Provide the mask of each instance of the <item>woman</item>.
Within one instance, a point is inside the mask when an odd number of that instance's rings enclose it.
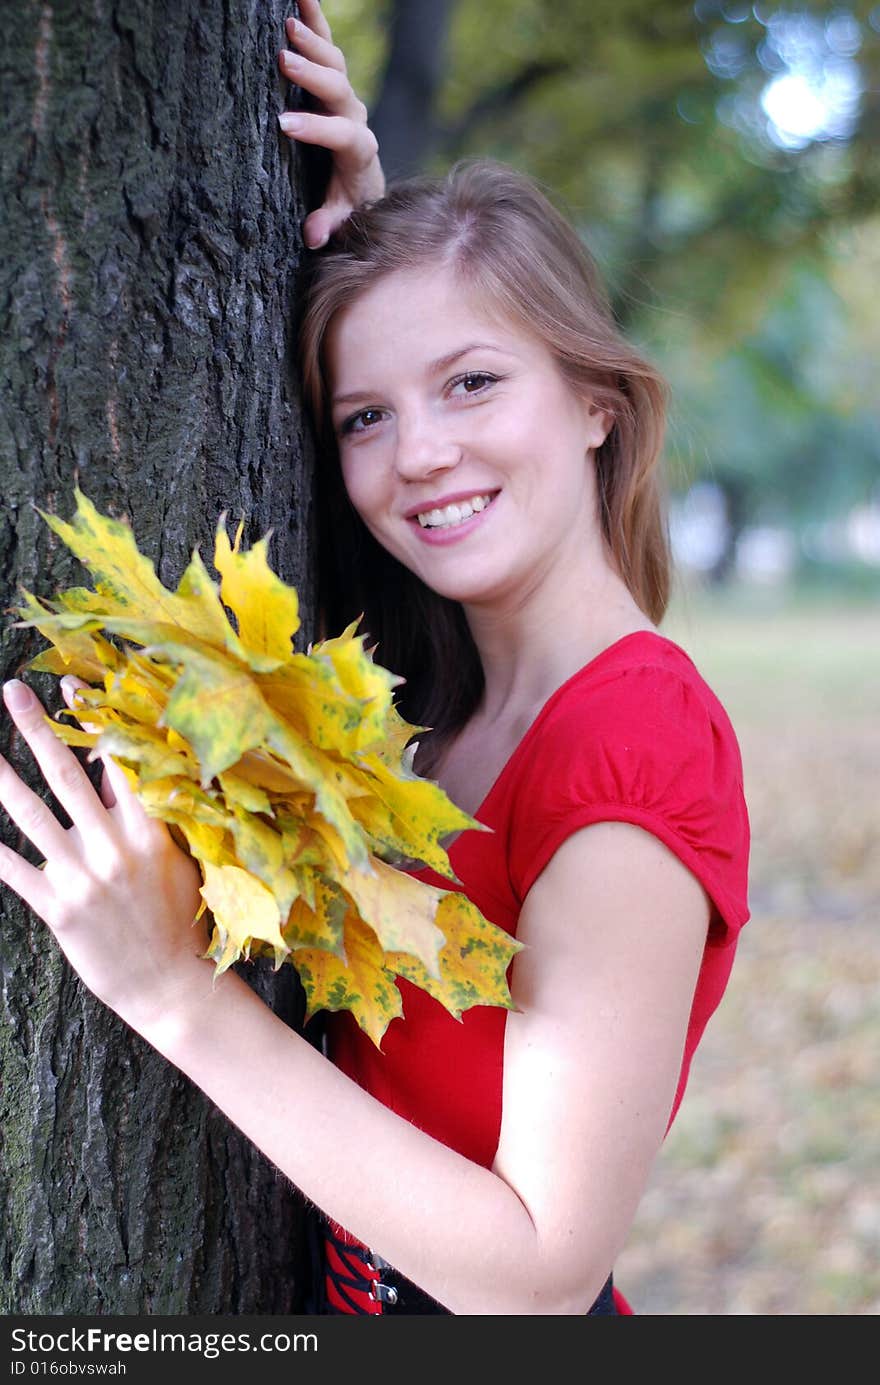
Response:
[[[328,625],[361,609],[386,664],[407,677],[403,714],[435,729],[421,740],[416,765],[495,831],[460,835],[449,856],[467,894],[524,944],[509,977],[516,1013],[475,1008],[459,1023],[403,981],[406,1018],[391,1025],[379,1055],[345,1014],[330,1018],[327,1058],[281,1023],[234,972],[214,984],[203,933],[193,938],[199,874],[159,822],[148,820],[110,759],[102,802],[21,683],[7,685],[7,706],[74,825],[67,833],[6,765],[0,766],[0,802],[48,860],[41,872],[3,848],[0,877],[46,919],[88,987],[199,1085],[327,1217],[323,1311],[569,1314],[628,1312],[609,1278],[666,1130],[681,1098],[692,1053],[724,989],[746,908],[747,823],[736,740],[723,710],[685,653],[655,630],[667,600],[668,570],[656,468],[662,429],[662,389],[656,375],[618,336],[575,235],[529,182],[495,165],[463,166],[445,184],[407,183],[382,198],[375,147],[315,0],[290,35],[308,61],[290,74],[325,104],[292,134],[335,150],[328,200],[306,223],[307,240],[333,243],[317,266],[302,334],[304,378],[325,453],[325,559],[338,558],[324,582]],[[258,1049],[272,1080],[255,1090],[248,1054]]]

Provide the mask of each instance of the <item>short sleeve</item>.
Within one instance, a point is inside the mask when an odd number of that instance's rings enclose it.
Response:
[[[726,942],[749,918],[747,898],[749,827],[739,747],[732,726],[720,702],[696,672],[685,678],[667,667],[646,664],[620,670],[597,682],[588,678],[572,680],[546,709],[520,760],[510,828],[509,864],[513,889],[521,903],[559,846],[576,830],[601,821],[623,821],[641,827],[661,840],[701,882],[714,906],[709,941]]]

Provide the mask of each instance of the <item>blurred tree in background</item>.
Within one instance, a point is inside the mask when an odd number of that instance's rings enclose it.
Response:
[[[785,524],[798,530],[801,556],[824,551],[815,526],[878,500],[880,461],[875,376],[879,328],[872,305],[880,241],[880,5],[868,3],[743,4],[735,0],[652,0],[557,0],[553,6],[534,0],[332,0],[327,9],[357,86],[365,97],[389,175],[442,170],[457,157],[480,154],[501,158],[537,177],[574,221],[604,270],[619,319],[665,368],[674,390],[669,456],[678,490],[709,478],[726,496],[728,540],[716,568],[727,571],[738,534],[750,523]]]

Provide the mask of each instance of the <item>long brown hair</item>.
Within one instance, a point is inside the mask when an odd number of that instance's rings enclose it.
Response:
[[[385,197],[355,212],[315,262],[300,333],[300,355],[305,394],[318,434],[318,600],[325,632],[333,634],[362,613],[380,662],[406,679],[397,703],[406,719],[435,729],[432,745],[437,748],[474,712],[484,685],[480,661],[460,604],[434,593],[375,541],[350,505],[343,485],[330,413],[325,352],[326,333],[335,314],[384,277],[397,271],[446,264],[478,299],[545,342],[570,386],[613,418],[610,433],[595,454],[601,523],[613,560],[639,607],[658,623],[668,602],[671,573],[660,458],[664,435],[666,391],[662,377],[622,338],[593,262],[573,228],[530,178],[494,160],[467,158],[441,178],[415,177],[392,185]]]

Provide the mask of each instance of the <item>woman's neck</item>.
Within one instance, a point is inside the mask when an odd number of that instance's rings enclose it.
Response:
[[[518,599],[464,608],[484,671],[485,687],[478,711],[479,720],[488,722],[520,716],[540,705],[575,672],[616,640],[637,630],[655,629],[605,555],[585,555],[560,576],[551,574]]]

